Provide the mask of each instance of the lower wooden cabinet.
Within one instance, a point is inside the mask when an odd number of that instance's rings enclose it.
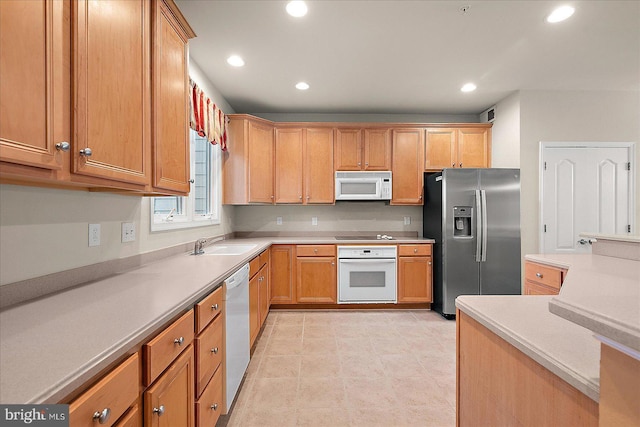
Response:
[[[398,245],[398,292],[397,299],[398,303],[413,303],[432,302],[432,247],[429,243],[419,245]]]
[[[297,254],[296,269],[296,294],[298,303],[337,303],[336,249],[334,245],[298,245],[296,250]]]
[[[295,253],[296,245],[273,245],[271,248],[271,271],[270,290],[271,294],[270,299],[270,304],[293,304],[296,302],[295,295],[295,272],[296,262]]]
[[[250,345],[253,345],[264,322],[268,314],[270,303],[269,299],[270,265],[270,250],[266,250],[250,261],[249,303],[250,325]]]
[[[258,333],[260,329],[259,308],[259,274],[256,274],[249,282],[249,319],[250,341],[250,346],[252,347],[257,337]]]
[[[558,295],[567,270],[547,265],[526,261],[525,268],[524,295]]]
[[[194,408],[195,410],[194,389],[195,364],[193,346],[189,345],[184,351],[154,383],[144,393],[144,427],[191,427],[195,426]]]
[[[221,366],[215,373],[204,392],[197,401],[195,405],[196,425],[199,427],[214,427],[216,424],[223,410],[223,370]]]
[[[139,358],[136,352],[71,403],[69,407],[69,422],[72,427],[91,427],[99,425],[115,426],[115,422],[133,406],[139,395],[140,381]],[[130,424],[117,424],[121,426]]]

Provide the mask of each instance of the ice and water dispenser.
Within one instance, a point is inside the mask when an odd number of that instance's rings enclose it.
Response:
[[[472,217],[472,206],[454,206],[453,210],[454,226],[453,234],[454,238],[472,237],[471,223]]]

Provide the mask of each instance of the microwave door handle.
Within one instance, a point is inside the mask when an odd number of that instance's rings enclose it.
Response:
[[[475,262],[482,262],[482,234],[483,229],[482,226],[483,224],[482,219],[483,215],[482,208],[481,195],[480,190],[475,190],[475,206],[476,228],[475,235],[476,241],[476,245]]]

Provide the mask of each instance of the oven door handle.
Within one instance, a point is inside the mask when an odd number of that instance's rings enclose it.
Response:
[[[375,259],[339,259],[339,262],[342,263],[356,264],[365,263],[395,263],[397,259],[393,258],[377,258]]]

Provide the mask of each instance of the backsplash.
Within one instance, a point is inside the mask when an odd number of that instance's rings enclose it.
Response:
[[[335,232],[342,234],[346,231],[361,233],[370,231],[374,234],[400,232],[422,236],[422,206],[394,206],[388,205],[383,202],[339,202],[334,205],[322,205],[300,206],[285,205],[267,206],[235,206],[233,230],[237,232],[306,232],[314,234],[322,232]],[[410,224],[405,225],[405,217],[409,218]],[[317,218],[317,225],[313,225],[313,218]],[[282,224],[278,226],[278,218],[282,219]]]

